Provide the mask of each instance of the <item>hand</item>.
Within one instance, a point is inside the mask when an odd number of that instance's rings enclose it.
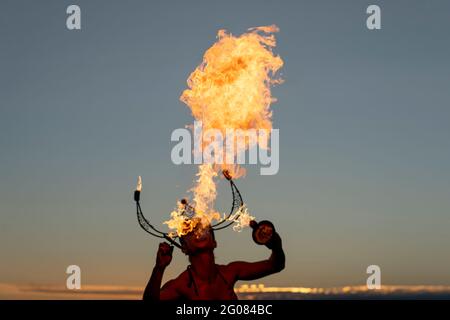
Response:
[[[163,242],[159,244],[159,246],[156,259],[156,266],[160,268],[164,268],[168,266],[171,263],[173,250],[174,247],[165,242]]]

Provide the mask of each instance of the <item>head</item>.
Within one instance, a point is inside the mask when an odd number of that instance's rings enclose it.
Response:
[[[213,251],[217,245],[213,229],[210,227],[203,228],[201,227],[197,227],[192,231],[185,235],[180,238],[180,243],[182,247],[182,250],[185,254],[190,256],[203,251]]]

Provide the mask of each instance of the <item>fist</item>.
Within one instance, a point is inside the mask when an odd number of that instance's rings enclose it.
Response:
[[[157,250],[156,264],[158,267],[163,268],[167,267],[170,263],[172,259],[172,255],[174,247],[165,242],[163,242],[159,244],[158,252]]]

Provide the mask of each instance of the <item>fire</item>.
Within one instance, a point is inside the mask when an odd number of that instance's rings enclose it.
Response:
[[[236,130],[261,129],[272,130],[272,112],[269,105],[277,100],[272,97],[270,87],[275,84],[280,83],[280,79],[275,78],[275,74],[283,65],[282,59],[273,53],[272,49],[276,44],[274,33],[280,30],[274,25],[248,29],[248,32],[236,37],[222,29],[218,31],[217,40],[204,54],[202,63],[192,72],[187,81],[188,87],[182,94],[180,98],[191,110],[193,117],[197,120],[202,122],[205,130],[212,129],[220,130],[225,137],[227,128]],[[221,170],[227,169],[234,178],[244,175],[244,169],[234,164],[210,164],[199,164],[195,185],[191,190],[193,194],[193,201],[198,222],[203,226],[207,226],[214,220],[220,220],[221,216],[214,208],[214,203],[217,194],[215,180]],[[178,207],[172,214],[171,220],[164,222],[179,235],[183,235],[187,229],[183,227],[186,219],[182,217],[182,208]],[[234,159],[239,152],[243,152],[250,147],[250,142],[237,143],[237,137],[231,137],[234,147],[231,155]],[[267,149],[267,138],[258,138],[259,147]],[[248,215],[244,214],[240,221],[240,228],[248,224]]]
[[[136,188],[136,192],[137,191],[141,192],[142,190],[142,178],[143,177],[139,176],[138,177]]]
[[[187,219],[184,213],[184,204],[179,203],[177,209],[171,212],[171,219],[163,223],[168,224],[168,228],[174,230],[174,231],[168,234],[172,237],[179,235],[184,235],[194,230],[196,227],[199,221],[198,219]]]
[[[255,217],[251,216],[248,211],[248,210],[245,206],[245,205],[240,207],[237,211],[228,218],[228,220],[235,220],[236,224],[233,226],[233,230],[238,232],[242,230],[244,227],[249,226],[251,221],[255,219]]]

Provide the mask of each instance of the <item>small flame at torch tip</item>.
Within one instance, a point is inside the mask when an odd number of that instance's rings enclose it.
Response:
[[[141,176],[138,176],[137,184],[136,187],[136,191],[137,191],[141,192],[142,190],[142,180]]]

